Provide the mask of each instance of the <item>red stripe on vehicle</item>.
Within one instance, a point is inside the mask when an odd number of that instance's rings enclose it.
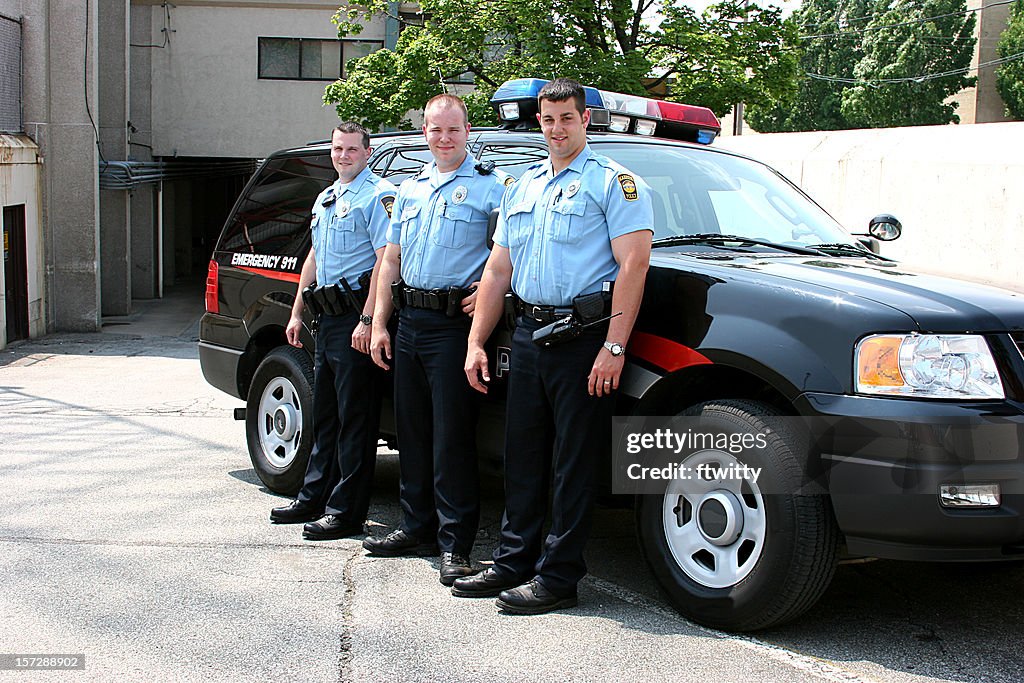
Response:
[[[273,279],[291,282],[298,283],[300,278],[300,274],[291,272],[279,271],[243,266],[234,266],[240,269],[248,272]]]
[[[670,372],[693,365],[712,364],[710,360],[698,352],[682,344],[652,334],[634,331],[631,335],[627,351],[638,357]]]

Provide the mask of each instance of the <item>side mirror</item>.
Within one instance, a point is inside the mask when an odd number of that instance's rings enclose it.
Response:
[[[892,241],[900,237],[902,230],[902,226],[899,220],[890,214],[879,214],[869,221],[869,235],[881,241]]]
[[[487,230],[487,237],[486,241],[488,249],[492,249],[494,244],[493,240],[493,236],[496,229],[499,215],[499,209],[495,208],[489,214]]]
[[[859,236],[858,240],[862,245],[869,249],[872,253],[876,254],[880,254],[880,246],[878,240],[872,237],[866,236]]]

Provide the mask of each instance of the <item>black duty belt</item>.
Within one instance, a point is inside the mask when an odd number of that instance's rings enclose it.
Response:
[[[525,301],[520,304],[523,316],[544,324],[548,324],[572,314],[574,309],[571,306],[559,307],[548,305],[543,305],[531,304]]]
[[[426,290],[413,288],[405,286],[402,290],[402,305],[415,308],[439,311],[448,309],[449,291],[445,289]]]
[[[302,293],[304,301],[312,310],[315,315],[325,314],[330,315],[341,315],[353,310],[362,310],[366,294],[365,289],[356,290],[352,293],[356,301],[352,301],[347,292],[336,284],[322,287],[307,287]]]

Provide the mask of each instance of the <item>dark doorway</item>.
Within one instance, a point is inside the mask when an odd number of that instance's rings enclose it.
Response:
[[[4,287],[6,306],[6,339],[8,343],[29,337],[28,297],[28,281],[26,247],[25,214],[25,204],[3,207],[3,241]]]

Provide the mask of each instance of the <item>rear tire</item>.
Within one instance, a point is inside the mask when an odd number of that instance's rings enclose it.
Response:
[[[260,364],[253,377],[247,397],[246,418],[246,437],[251,461],[260,480],[273,492],[293,496],[301,489],[313,441],[313,363],[305,351],[289,346],[279,346],[269,353]]]
[[[804,482],[804,467],[798,458],[806,451],[800,435],[775,418],[781,415],[768,404],[742,400],[721,400],[699,404],[683,415],[702,417],[702,426],[713,432],[766,434],[767,448],[743,452],[738,458],[723,451],[704,451],[692,454],[685,461],[692,467],[702,461],[727,465],[731,462],[762,468],[758,481],[744,484],[695,483],[687,480],[667,482],[663,495],[640,495],[637,515],[638,535],[645,557],[660,584],[682,615],[704,625],[732,631],[754,631],[790,621],[814,605],[827,588],[835,571],[839,534],[827,496],[795,493]],[[728,522],[719,528],[730,530],[719,537],[702,530],[704,505],[711,505],[707,519],[723,519],[722,511],[728,509]]]

